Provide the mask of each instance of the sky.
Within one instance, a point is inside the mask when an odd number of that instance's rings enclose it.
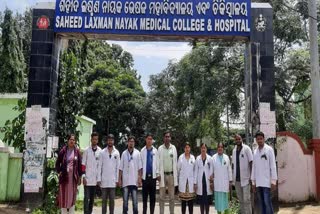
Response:
[[[111,43],[116,43],[122,46],[124,50],[128,51],[133,55],[134,61],[134,67],[138,72],[141,77],[141,83],[145,91],[149,91],[148,85],[149,75],[160,73],[164,69],[165,69],[169,61],[173,59],[179,60],[187,53],[192,49],[187,43],[183,42],[145,42],[109,41]],[[0,11],[3,11],[6,7],[16,12],[23,12],[27,8],[34,6],[38,2],[43,2],[54,1],[52,0],[1,0]]]

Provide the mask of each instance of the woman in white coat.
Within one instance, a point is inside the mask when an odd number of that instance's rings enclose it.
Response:
[[[228,213],[229,204],[228,199],[228,194],[231,188],[232,182],[232,171],[229,157],[225,154],[224,153],[224,146],[222,143],[218,143],[217,154],[216,154],[212,157],[213,163],[213,167],[214,187],[215,207],[218,212],[218,214],[221,213]]]
[[[205,143],[202,143],[200,149],[201,147],[201,155],[198,156],[196,160],[195,173],[196,177],[195,182],[195,187],[198,198],[198,201],[200,205],[200,208],[201,214],[205,214],[203,213],[209,214],[209,202],[211,199],[212,191],[210,185],[210,181],[212,178],[213,171],[212,160],[211,156],[207,154],[207,147]]]
[[[191,150],[190,144],[187,142],[185,145],[184,149],[185,153],[181,155],[180,156],[178,160],[177,166],[178,170],[179,190],[179,197],[181,201],[181,206],[182,214],[186,214],[186,207],[188,204],[189,214],[193,214],[193,200],[195,197],[194,186],[194,182],[195,158],[194,156],[190,154]]]

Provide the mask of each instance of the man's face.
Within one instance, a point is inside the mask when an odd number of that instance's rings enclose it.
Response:
[[[108,147],[113,147],[114,143],[114,139],[110,138],[107,140],[107,143]]]
[[[264,137],[262,136],[258,136],[257,135],[256,140],[259,146],[263,146],[264,144]]]
[[[153,142],[153,137],[151,136],[147,136],[146,139],[146,145],[148,146],[152,146]]]
[[[241,136],[236,135],[235,137],[235,141],[236,145],[241,146],[242,142],[242,140]]]
[[[134,148],[135,142],[133,139],[130,139],[128,142],[128,148],[130,148],[130,149]]]
[[[201,148],[201,152],[202,154],[206,154],[207,153],[207,149],[205,145],[202,145]]]
[[[190,146],[188,145],[186,145],[184,149],[185,153],[186,154],[190,154],[191,150]]]
[[[164,143],[166,143],[166,144],[170,143],[171,139],[171,137],[170,133],[166,133],[164,136]]]
[[[99,137],[98,136],[94,136],[91,138],[91,142],[93,146],[96,146],[98,143]]]
[[[217,150],[218,154],[223,154],[224,150],[223,145],[221,144],[219,144]]]

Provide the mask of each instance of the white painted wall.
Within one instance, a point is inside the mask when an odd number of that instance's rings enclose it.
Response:
[[[306,201],[311,198],[314,198],[316,194],[315,164],[313,155],[305,154],[304,153],[296,137],[290,136],[278,136],[277,141],[278,154],[277,155],[278,166],[279,188],[279,201],[289,203],[297,202]]]

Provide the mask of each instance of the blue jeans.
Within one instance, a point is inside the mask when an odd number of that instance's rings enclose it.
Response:
[[[271,197],[270,188],[264,187],[258,187],[257,190],[258,195],[260,204],[261,213],[264,214],[272,214],[274,213],[272,204]]]
[[[137,186],[125,186],[127,187],[123,187],[123,214],[127,214],[128,212],[128,206],[129,194],[131,193],[132,198],[133,210],[133,214],[138,214],[138,209],[137,192]]]

